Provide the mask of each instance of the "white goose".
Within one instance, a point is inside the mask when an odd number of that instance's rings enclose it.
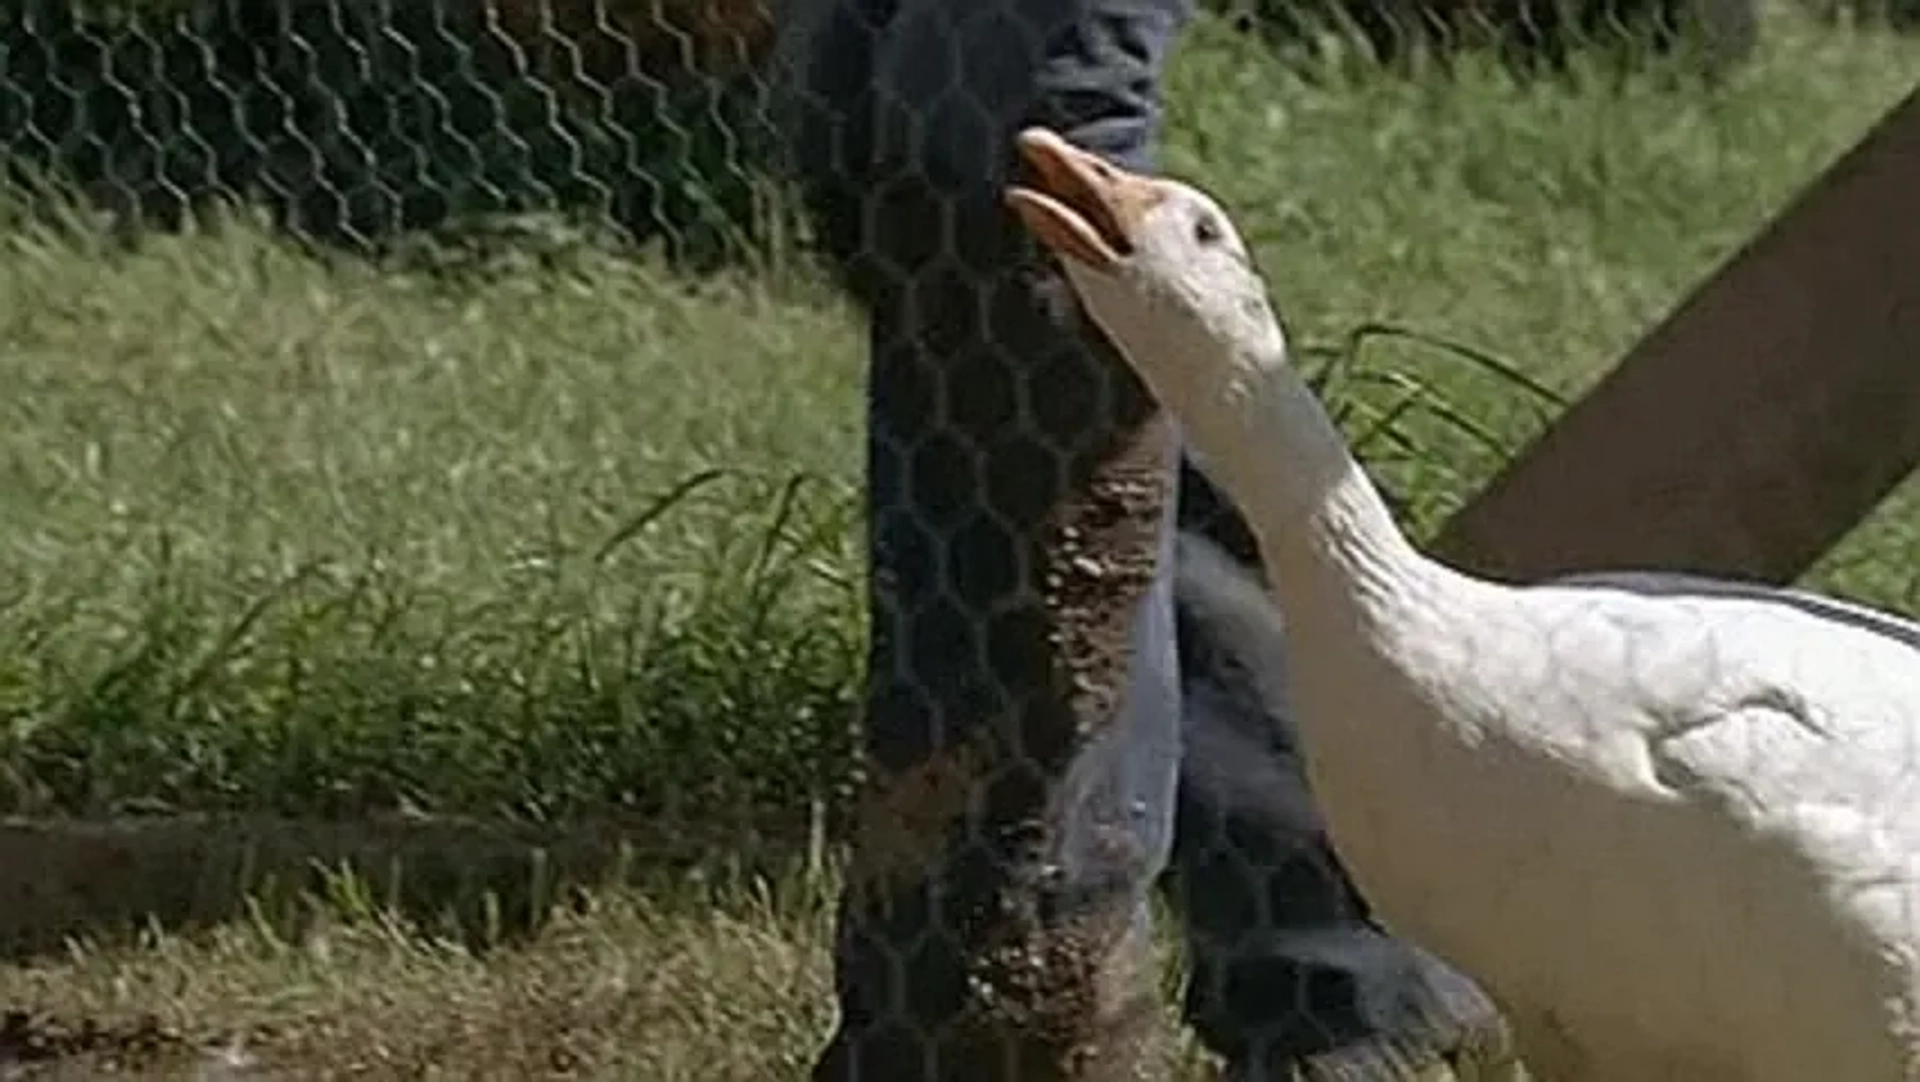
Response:
[[[1886,1082],[1920,1080],[1920,624],[1807,594],[1667,575],[1600,576],[1520,588],[1474,579],[1425,557],[1405,538],[1330,419],[1292,367],[1263,282],[1225,213],[1193,187],[1126,173],[1038,128],[1019,139],[1034,182],[1007,195],[1029,230],[1060,257],[1083,306],[1180,422],[1207,469],[1248,515],[1289,625],[1287,693],[1309,750],[1310,771],[1338,849],[1387,922],[1471,972],[1502,1002],[1533,1074],[1549,1082]],[[1249,585],[1223,614],[1278,647],[1277,612]],[[1225,578],[1226,563],[1198,561],[1186,573]]]

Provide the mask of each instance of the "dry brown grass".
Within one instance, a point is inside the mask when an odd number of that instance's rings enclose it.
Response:
[[[74,1078],[114,1072],[152,1078],[587,1078],[753,1080],[799,1077],[828,1015],[822,909],[746,893],[720,904],[652,902],[630,893],[609,893],[583,912],[562,914],[534,942],[483,952],[421,934],[339,897],[298,937],[279,933],[266,922],[244,922],[201,936],[99,950],[77,949],[64,960],[0,972],[0,999],[18,1013],[0,1027],[0,1077]]]
[[[713,872],[713,840],[614,822],[549,830],[475,821],[390,819],[352,824],[185,816],[120,822],[0,823],[0,945],[19,963],[0,970],[0,1078],[524,1078],[553,1077],[762,1079],[797,1076],[830,1011],[824,950],[830,892],[822,858],[756,876],[746,860]]]
[[[689,876],[672,888],[598,890],[557,911],[539,934],[515,943],[477,944],[434,935],[376,905],[366,884],[343,876],[324,896],[308,896],[301,921],[261,909],[244,919],[185,936],[151,932],[130,943],[72,947],[62,955],[0,972],[0,1078],[28,1080],[108,1076],[162,1079],[583,1078],[760,1082],[802,1078],[830,1020],[828,945],[834,884],[831,875],[797,873],[741,878],[724,887]],[[1205,1067],[1185,1046],[1160,1051],[1178,1078],[1203,1078]]]

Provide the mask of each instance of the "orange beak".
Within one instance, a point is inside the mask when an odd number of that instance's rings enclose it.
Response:
[[[1058,256],[1104,271],[1113,269],[1134,251],[1134,238],[1146,214],[1166,196],[1163,188],[1154,179],[1130,173],[1068,143],[1064,138],[1046,128],[1034,127],[1020,132],[1015,144],[1033,179],[1033,184],[1009,187],[1004,198],[1026,227],[1041,243]]]

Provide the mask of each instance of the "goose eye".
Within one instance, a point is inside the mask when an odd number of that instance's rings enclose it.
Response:
[[[1222,238],[1222,231],[1220,223],[1214,216],[1207,214],[1202,214],[1195,219],[1193,225],[1193,237],[1196,243],[1202,246],[1210,246],[1219,242]]]

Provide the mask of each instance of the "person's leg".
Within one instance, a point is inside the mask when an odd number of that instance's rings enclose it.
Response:
[[[991,626],[1021,593],[1044,593],[992,551],[1011,546],[1039,567],[1056,558],[1042,524],[1051,470],[1020,458],[1101,433],[1089,403],[1113,392],[1098,344],[1077,346],[1070,305],[1016,246],[952,259],[971,236],[1005,237],[988,203],[1006,158],[1005,137],[979,118],[1005,115],[1006,83],[972,119],[950,116],[975,101],[940,51],[987,48],[999,69],[1034,65],[1039,32],[1008,33],[1005,9],[950,5],[1001,22],[971,38],[925,22],[903,34],[889,0],[842,0],[833,10],[815,10],[790,66],[813,93],[792,98],[794,158],[824,247],[875,321],[872,506],[877,583],[871,743],[883,776],[909,776],[964,729],[965,694],[1019,698],[1023,679],[1048,687],[1047,644],[1006,640],[1027,657],[1000,653],[957,673],[954,656],[981,658],[965,627]],[[1445,1039],[1484,1006],[1476,995],[1434,996],[1464,983],[1374,928],[1327,850],[1283,718],[1257,699],[1227,644],[1184,606],[1186,725],[1196,748],[1182,772],[1176,877],[1199,970],[1187,1011],[1204,1038],[1252,1079],[1272,1063],[1387,1063]],[[1149,649],[1137,658],[1124,721],[1055,753],[1040,785],[1039,828],[1061,839],[1084,835],[1076,824],[1118,820],[1137,807],[1135,858],[1119,865],[1063,860],[1067,875],[1020,888],[1021,860],[968,839],[916,835],[918,874],[848,891],[836,967],[842,1019],[815,1077],[1004,1077],[987,1064],[923,1060],[968,1007],[967,973],[990,943],[965,907],[1005,899],[1030,910],[1056,898],[1139,916],[1138,898],[1163,849],[1173,705],[1161,601],[1149,599],[1134,636]],[[1178,19],[1148,20],[1164,43],[1107,61],[1077,38],[1051,75],[1057,109],[1125,118],[1147,135],[1154,70]],[[1140,167],[1146,142],[1124,138],[1129,123],[1071,123],[1069,135]],[[1196,479],[1182,493],[1182,517],[1220,535],[1237,522]],[[1012,413],[953,408],[1011,377],[1021,384]],[[1040,698],[1020,720],[1034,731],[1064,728],[1074,708]],[[958,321],[952,310],[984,309],[984,298],[1003,302],[999,323]],[[992,580],[941,581],[944,568],[1003,568]],[[933,446],[956,458],[944,474],[915,471]],[[944,98],[945,127],[902,122]],[[893,80],[872,78],[874,55],[891,50]],[[875,84],[897,91],[904,81],[913,92],[876,105]],[[976,763],[956,772],[964,788],[987,776]],[[925,788],[919,812],[940,796]],[[950,723],[930,734],[929,715]]]
[[[1379,929],[1334,853],[1310,792],[1293,726],[1281,705],[1263,694],[1249,667],[1274,654],[1273,644],[1238,641],[1224,624],[1207,618],[1214,608],[1196,580],[1182,577],[1175,591],[1183,713],[1183,743],[1174,850],[1167,883],[1185,925],[1190,974],[1184,1006],[1187,1018],[1207,1046],[1230,1061],[1236,1080],[1293,1079],[1297,1070],[1309,1078],[1396,1079],[1442,1060],[1478,1060],[1485,1042],[1501,1042],[1496,1009],[1473,984],[1431,956]],[[1258,576],[1258,553],[1243,520],[1198,471],[1183,465],[1179,506],[1181,532],[1204,536]]]
[[[818,1080],[1132,1079],[1159,1011],[1147,930],[1147,902],[1170,848],[1179,718],[1168,580],[1155,573],[1169,558],[1173,451],[1171,427],[1102,340],[1081,333],[1067,294],[1000,202],[1018,127],[1036,120],[1142,168],[1154,129],[1153,75],[1186,10],[1179,0],[1096,14],[1077,2],[908,0],[889,18],[846,19],[814,41],[816,79],[841,115],[801,123],[796,151],[801,168],[842,173],[808,183],[823,229],[873,318],[869,453],[872,636],[867,751],[871,779],[835,944],[840,1024],[814,1072]]]

